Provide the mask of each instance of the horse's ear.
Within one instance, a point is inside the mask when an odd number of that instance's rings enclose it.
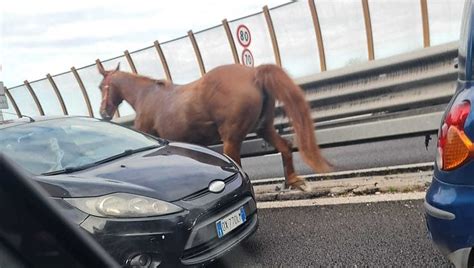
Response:
[[[117,66],[115,70],[115,71],[119,71],[120,69],[120,62],[118,62]]]
[[[97,66],[99,73],[105,77],[106,76],[106,72],[99,60],[96,60]]]

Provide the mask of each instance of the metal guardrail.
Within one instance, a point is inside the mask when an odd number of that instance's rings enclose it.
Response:
[[[368,62],[357,67],[340,69],[336,71],[330,71],[302,79],[297,81],[306,92],[307,99],[312,108],[313,119],[319,122],[363,114],[383,112],[394,112],[409,109],[447,103],[454,92],[454,82],[458,74],[454,66],[454,60],[457,56],[457,42],[445,45],[427,48],[411,53],[405,54],[390,58]],[[279,121],[283,124],[288,121]],[[277,113],[281,113],[280,109]]]
[[[409,135],[422,134],[433,134],[437,132],[444,109],[455,91],[457,72],[454,66],[454,61],[457,56],[457,42],[428,48],[414,52],[390,58],[368,62],[360,65],[322,73],[295,81],[304,89],[311,108],[311,113],[317,129],[315,132],[320,145],[327,146]],[[275,149],[264,141],[251,134],[242,146],[242,157],[259,155],[275,152]],[[275,126],[285,138],[292,140],[291,127],[281,108],[277,103]],[[116,122],[132,126],[134,116],[116,118]],[[210,146],[218,151],[222,150],[221,145]]]

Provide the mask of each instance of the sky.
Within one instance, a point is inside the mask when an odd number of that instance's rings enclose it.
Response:
[[[24,80],[32,81],[44,78],[49,73],[53,75],[69,71],[72,66],[79,68],[94,63],[97,58],[103,60],[121,55],[126,50],[133,51],[152,45],[155,40],[162,42],[186,35],[189,30],[197,31],[220,24],[224,18],[231,20],[261,11],[264,5],[272,7],[287,3],[291,0],[236,0],[232,1],[214,0],[187,1],[181,0],[148,1],[144,0],[87,0],[73,1],[51,0],[16,0],[3,2],[0,6],[0,78],[8,88],[22,84]]]

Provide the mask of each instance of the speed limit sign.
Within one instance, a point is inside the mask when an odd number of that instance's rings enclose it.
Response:
[[[250,30],[244,25],[239,25],[237,29],[237,38],[241,46],[242,45],[243,47],[247,47],[250,45],[251,41],[251,37]]]
[[[244,49],[242,52],[242,60],[241,58],[242,63],[246,66],[253,67],[254,65],[254,59],[252,54],[250,50],[248,49]]]

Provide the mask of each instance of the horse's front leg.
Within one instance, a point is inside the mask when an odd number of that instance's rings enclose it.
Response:
[[[233,141],[223,141],[223,152],[241,166],[240,150],[241,146],[241,142]]]

